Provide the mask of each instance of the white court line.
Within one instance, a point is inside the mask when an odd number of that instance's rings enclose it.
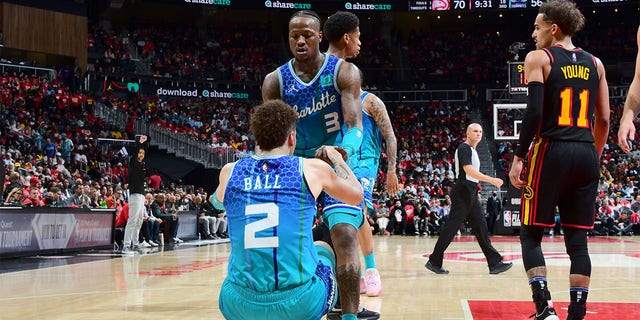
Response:
[[[466,320],[473,320],[472,312],[471,312],[469,304],[467,299],[461,299],[461,306],[465,317],[463,318]]]

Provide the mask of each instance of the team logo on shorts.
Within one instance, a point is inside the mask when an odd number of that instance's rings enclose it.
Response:
[[[531,200],[533,198],[534,194],[534,193],[533,189],[529,186],[525,186],[524,197],[526,200]]]

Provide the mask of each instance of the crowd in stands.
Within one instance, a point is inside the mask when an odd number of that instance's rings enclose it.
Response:
[[[131,31],[125,30],[116,31],[105,30],[99,26],[92,26],[89,38],[89,54],[94,57],[88,71],[125,76],[135,74],[155,77],[188,80],[204,80],[260,83],[266,74],[276,67],[272,56],[269,52],[270,38],[267,28],[249,28],[230,30],[209,28],[204,30],[189,26],[180,27],[155,25],[140,25],[131,27]],[[134,60],[142,63],[144,67],[136,67]]]
[[[103,29],[100,25],[90,25],[89,47],[90,61],[89,71],[103,74],[132,75],[185,80],[201,80],[259,84],[266,74],[291,57],[287,50],[273,41],[270,28],[260,25],[233,29],[213,28],[199,29],[191,25],[172,26],[157,24],[153,25],[133,25],[116,31]],[[397,89],[398,82],[393,79],[395,69],[391,47],[397,46],[406,49],[393,52],[406,57],[396,57],[395,61],[406,61],[410,66],[404,66],[411,76],[407,83],[413,84],[413,89],[458,88],[481,83],[490,84],[489,87],[503,88],[506,83],[506,65],[516,57],[509,49],[514,42],[529,42],[530,30],[512,29],[494,30],[486,27],[462,32],[434,32],[413,30],[405,38],[396,32],[391,39],[384,40],[375,32],[363,32],[361,54],[353,60],[365,73],[365,86],[374,89]],[[604,61],[633,60],[635,33],[633,29],[622,26],[603,28],[587,24],[588,31],[576,35],[576,43],[586,48],[594,48],[596,55]],[[532,45],[518,51],[520,62]],[[137,67],[135,61],[143,64]]]
[[[3,187],[0,197],[5,206],[22,207],[114,208],[120,224],[126,221],[128,194],[127,186],[128,168],[128,158],[119,151],[120,145],[114,148],[99,142],[99,138],[126,139],[134,133],[110,127],[93,115],[92,109],[96,101],[94,97],[71,90],[59,77],[52,79],[47,75],[27,75],[16,73],[5,73],[0,78],[0,139],[2,146]],[[170,225],[166,234],[171,236],[168,241],[178,241],[176,234],[178,219],[173,219],[173,214],[185,210],[197,211],[200,216],[207,216],[216,223],[204,235],[210,238],[226,237],[226,224],[223,213],[205,207],[206,192],[201,188],[188,190],[173,183],[162,184],[157,174],[150,176],[147,184],[150,198],[149,206],[153,208],[151,215]],[[157,239],[157,231],[155,237],[143,238],[143,246]]]

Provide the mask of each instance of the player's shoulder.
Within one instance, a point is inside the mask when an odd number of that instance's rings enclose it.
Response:
[[[550,52],[548,50],[542,49],[539,49],[531,51],[526,55],[525,60],[525,64],[528,63],[540,62],[544,61],[548,61]]]

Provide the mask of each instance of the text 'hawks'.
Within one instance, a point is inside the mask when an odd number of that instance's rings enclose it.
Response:
[[[244,179],[244,191],[256,190],[263,189],[280,189],[281,187],[279,184],[279,175],[277,174],[273,177],[268,174],[263,176],[257,176],[254,178],[249,177]],[[271,178],[273,178],[273,181],[270,181]]]
[[[561,67],[565,79],[569,79],[578,78],[585,80],[589,79],[590,72],[590,68],[584,66],[578,65],[569,65]]]
[[[338,101],[336,95],[330,95],[327,91],[321,96],[320,101],[316,102],[315,96],[312,100],[312,107],[306,107],[301,110],[297,110],[299,109],[298,105],[294,105],[293,108],[298,114],[298,117],[301,118],[305,117],[313,113],[321,110]]]

